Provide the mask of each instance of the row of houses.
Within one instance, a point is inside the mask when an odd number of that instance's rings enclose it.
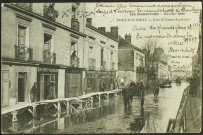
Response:
[[[11,105],[21,102],[30,102],[30,90],[35,82],[37,82],[38,92],[38,101],[47,99],[50,84],[53,82],[55,85],[56,97],[60,98],[78,96],[88,92],[99,91],[99,83],[102,78],[106,80],[104,88],[110,90],[110,87],[116,77],[116,71],[118,68],[118,55],[118,40],[112,36],[114,34],[107,34],[91,25],[91,19],[80,18],[76,15],[77,11],[82,11],[85,7],[85,3],[56,3],[58,4],[50,3],[11,3],[3,5],[2,9],[2,59],[2,71],[2,87],[1,91],[2,95],[2,106]],[[72,12],[67,16],[63,18],[64,11],[71,10]],[[111,33],[115,30],[112,26]]]
[[[37,97],[37,101],[46,100],[50,87],[50,83],[54,83],[56,98],[61,98],[76,97],[88,93],[101,91],[101,83],[104,91],[117,88],[116,83],[118,82],[117,77],[127,77],[127,81],[134,80],[146,80],[144,66],[145,68],[145,53],[140,49],[131,44],[131,34],[125,34],[125,39],[118,35],[119,27],[117,26],[111,26],[109,33],[104,26],[96,28],[92,23],[92,19],[80,14],[79,11],[85,11],[86,7],[85,3],[4,3],[1,10],[2,25],[1,46],[1,62],[1,106],[14,105],[21,102],[30,102],[30,91],[35,82],[37,82],[38,93]]]

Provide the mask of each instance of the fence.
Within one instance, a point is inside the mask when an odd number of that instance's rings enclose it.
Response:
[[[165,132],[170,133],[179,133],[184,131],[185,129],[185,124],[186,124],[185,120],[186,114],[185,107],[188,96],[189,90],[189,85],[184,91],[182,97],[178,111],[175,119],[170,119],[168,124],[167,131]]]

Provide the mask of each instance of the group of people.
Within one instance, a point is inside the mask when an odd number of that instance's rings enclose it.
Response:
[[[50,82],[50,84],[48,88],[48,92],[47,99],[55,99],[56,98],[55,83],[54,82]],[[36,102],[37,100],[38,95],[37,94],[38,92],[37,83],[35,82],[30,91],[30,96],[31,102]]]
[[[124,87],[122,87],[122,95],[124,100],[124,104],[125,108],[129,107],[132,103],[133,97],[136,96],[140,97],[141,99],[141,105],[145,104],[144,103],[144,90],[145,88],[143,83],[142,80],[140,80],[137,82],[131,80],[131,82]]]

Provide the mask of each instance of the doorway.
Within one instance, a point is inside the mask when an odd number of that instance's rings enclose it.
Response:
[[[26,73],[22,72],[19,72],[18,75],[18,102],[24,102],[25,88],[25,84],[26,84],[25,80],[26,76]]]
[[[9,104],[9,71],[2,71],[1,78],[2,76],[1,83],[1,106],[8,106]]]
[[[47,99],[47,97],[49,93],[50,77],[49,75],[44,75],[44,99]]]
[[[48,99],[48,97],[50,90],[50,86],[51,82],[54,82],[55,86],[55,90],[56,98],[58,97],[58,89],[57,89],[58,87],[57,82],[58,84],[57,73],[38,73],[38,82],[40,82],[38,86],[39,89],[37,90],[39,90],[38,95],[38,101],[40,101]]]
[[[67,73],[66,74],[65,78],[66,77],[65,81],[66,79],[65,88],[65,95],[66,99],[68,97],[75,97],[80,96],[82,92],[81,89],[81,74]]]

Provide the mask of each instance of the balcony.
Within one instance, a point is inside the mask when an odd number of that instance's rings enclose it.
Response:
[[[59,14],[57,10],[54,9],[55,3],[51,3],[53,4],[48,5],[50,6],[44,5],[44,12],[43,16],[48,19],[52,21],[56,21],[56,18],[58,18]]]
[[[88,61],[89,69],[91,70],[95,70],[96,68],[96,60],[94,59],[90,59],[89,57]]]
[[[145,68],[143,67],[139,67],[141,66],[137,67],[136,68],[136,72],[139,73],[144,73],[145,72]]]
[[[106,70],[106,61],[102,61],[101,64],[101,70]]]
[[[24,9],[30,11],[32,11],[32,3],[15,3],[16,6]]]
[[[79,31],[79,28],[80,24],[77,18],[73,16],[71,20],[71,29],[76,30],[74,31]]]
[[[80,59],[76,57],[75,57],[73,58],[72,58],[70,63],[72,67],[79,67]]]
[[[33,50],[30,48],[29,48],[22,46],[15,46],[15,56],[16,60],[21,61],[26,61],[24,62],[28,61],[32,61],[33,57]]]
[[[44,64],[48,64],[55,65],[56,63],[56,54],[51,52],[47,50],[44,50],[43,53],[43,62]]]
[[[115,70],[115,63],[113,62],[109,63],[111,64],[111,70]]]

